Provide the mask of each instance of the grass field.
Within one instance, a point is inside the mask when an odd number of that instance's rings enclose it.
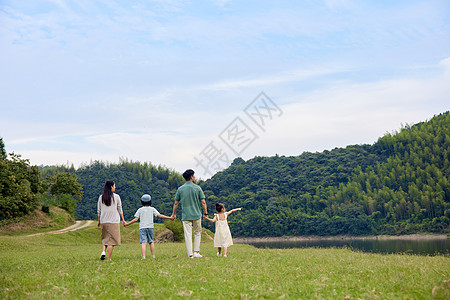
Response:
[[[216,257],[216,249],[207,237],[203,235],[201,250],[204,258],[188,259],[184,243],[156,244],[156,259],[141,260],[138,239],[138,224],[122,229],[122,246],[115,248],[111,262],[99,260],[101,249],[99,229],[93,226],[77,231],[61,234],[48,234],[30,237],[25,235],[0,235],[0,299],[44,299],[121,298],[126,299],[142,297],[161,299],[176,299],[188,297],[195,299],[334,299],[450,299],[450,258],[442,256],[384,255],[356,252],[346,249],[259,249],[246,245],[235,245],[229,248],[229,258]],[[163,230],[164,225],[158,224],[156,230]]]

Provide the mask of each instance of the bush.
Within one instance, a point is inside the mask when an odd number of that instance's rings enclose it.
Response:
[[[55,197],[56,205],[61,208],[68,212],[71,216],[73,216],[75,211],[76,203],[76,199],[75,199],[69,194],[62,194]]]
[[[175,241],[184,241],[184,231],[183,226],[181,220],[178,219],[173,221],[171,220],[165,220],[164,223],[165,226],[174,233],[174,237]]]

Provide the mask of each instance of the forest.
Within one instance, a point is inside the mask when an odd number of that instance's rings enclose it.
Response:
[[[224,203],[227,209],[242,207],[242,211],[232,214],[229,219],[230,228],[234,236],[259,236],[336,235],[409,234],[419,232],[450,233],[450,186],[449,182],[450,136],[450,112],[445,112],[426,121],[413,125],[405,125],[398,131],[386,134],[371,145],[352,145],[316,153],[306,152],[296,156],[255,157],[246,161],[237,157],[230,166],[207,180],[198,182],[205,192],[209,213],[214,212],[214,202]],[[71,209],[76,219],[96,219],[96,205],[106,180],[115,180],[117,191],[122,199],[125,218],[129,220],[140,205],[140,196],[145,193],[151,194],[153,205],[161,213],[171,215],[175,190],[185,182],[180,174],[164,166],[157,166],[147,162],[135,162],[124,159],[117,163],[95,161],[77,168],[70,166],[29,166],[25,160],[13,155],[9,160],[4,152],[0,157],[0,163],[5,165],[22,164],[22,178],[17,180],[17,191],[21,187],[30,193],[25,210],[16,209],[19,215],[34,208],[51,204]],[[5,197],[6,186],[14,171],[12,166],[8,174],[0,170],[0,209],[7,209],[12,196]],[[64,188],[64,182],[69,182],[77,188]],[[0,220],[16,215],[1,213]],[[204,221],[204,226],[212,229],[213,224]]]
[[[216,201],[225,203],[228,208],[243,207],[243,212],[230,217],[230,227],[235,234],[240,236],[329,235],[408,234],[420,232],[450,232],[450,186],[449,182],[450,136],[450,113],[446,112],[437,116],[426,122],[403,126],[399,132],[387,133],[372,145],[354,145],[316,153],[304,153],[295,157],[256,157],[247,161],[236,159],[228,169],[216,174],[202,186],[210,202]]]
[[[56,166],[42,168],[41,173],[44,177],[51,176],[60,172],[69,172],[75,174],[78,178],[80,183],[83,187],[83,198],[77,204],[74,215],[76,219],[83,220],[97,220],[97,202],[100,195],[103,191],[103,186],[107,180],[113,180],[116,185],[116,193],[120,195],[124,212],[124,216],[128,221],[133,218],[136,211],[141,205],[140,199],[143,194],[150,194],[152,198],[152,205],[162,214],[171,214],[176,189],[185,182],[181,174],[162,166],[155,166],[150,163],[135,162],[124,159],[117,163],[108,163],[96,161],[76,169],[72,166]]]

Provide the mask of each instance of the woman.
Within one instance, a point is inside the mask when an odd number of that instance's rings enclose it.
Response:
[[[111,260],[111,256],[113,251],[114,246],[120,246],[120,217],[122,220],[122,224],[125,224],[120,196],[114,193],[115,191],[115,183],[112,181],[106,181],[104,188],[103,194],[99,196],[97,208],[98,216],[98,227],[101,227],[102,235],[101,233],[103,248],[101,256],[101,260],[104,260],[107,254],[107,261]]]

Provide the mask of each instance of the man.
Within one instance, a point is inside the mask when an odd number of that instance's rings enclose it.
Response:
[[[202,215],[200,204],[203,208],[204,216],[208,216],[205,197],[201,187],[195,184],[194,170],[188,169],[182,174],[186,182],[186,183],[179,187],[176,193],[173,209],[172,219],[176,219],[176,211],[180,202],[181,202],[182,212],[182,220],[187,253],[190,258],[198,258],[203,256],[198,252],[200,251],[201,233],[202,229],[201,225]],[[192,231],[194,231],[194,247],[192,250]]]

